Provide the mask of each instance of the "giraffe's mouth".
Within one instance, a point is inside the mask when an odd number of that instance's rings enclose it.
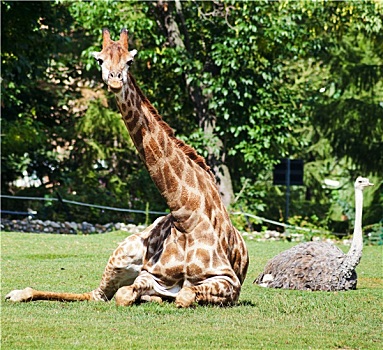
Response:
[[[109,90],[115,93],[118,93],[122,88],[123,84],[122,80],[119,80],[112,79],[108,80],[108,86]]]

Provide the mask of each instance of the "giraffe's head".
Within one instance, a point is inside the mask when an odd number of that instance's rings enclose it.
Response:
[[[126,29],[121,29],[120,38],[117,42],[110,39],[110,33],[108,29],[103,29],[103,46],[101,52],[94,52],[93,55],[101,67],[102,69],[102,78],[112,92],[118,93],[122,89],[123,85],[127,82],[128,72],[129,69],[137,52],[137,50],[128,51],[128,33]]]

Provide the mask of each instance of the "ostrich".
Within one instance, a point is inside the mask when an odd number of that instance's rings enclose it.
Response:
[[[264,270],[253,282],[263,287],[319,291],[338,291],[356,289],[357,281],[357,275],[355,269],[359,263],[361,258],[363,245],[362,226],[363,192],[364,188],[372,185],[367,178],[357,177],[355,184],[355,219],[353,237],[351,247],[348,253],[344,254],[339,248],[329,243],[323,242],[309,242],[300,244],[282,252],[268,261]]]

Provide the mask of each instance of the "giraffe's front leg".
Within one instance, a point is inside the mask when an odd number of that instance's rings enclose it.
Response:
[[[122,287],[132,285],[139,274],[142,268],[145,251],[145,249],[142,236],[145,232],[141,234],[137,234],[127,237],[118,247],[113,253],[109,259],[104,271],[99,287],[92,292],[93,300],[102,300],[106,301],[111,300],[117,291]]]
[[[196,296],[197,296],[196,292],[195,287],[183,287],[177,296],[175,300],[176,306],[180,308],[185,308],[190,307],[197,303],[197,301]]]
[[[221,306],[226,306],[234,304],[238,301],[240,290],[240,283],[237,284],[229,278],[224,276],[218,276],[209,278],[195,286],[187,286],[181,289],[176,298],[175,302],[177,307],[190,307],[197,303],[205,305],[209,304]]]
[[[135,234],[128,237],[124,240],[114,252],[110,258],[104,272],[100,285],[92,294],[95,299],[99,299],[110,300],[114,295],[118,299],[117,304],[124,304],[121,300],[126,300],[127,305],[131,305],[139,297],[143,295],[141,292],[137,297],[136,292],[132,292],[128,287],[135,283],[136,279],[140,274],[143,264],[145,255],[148,247],[144,240],[149,238],[155,230],[163,224],[167,217],[159,217],[152,224],[139,234]],[[150,298],[145,298],[149,300]]]
[[[163,298],[174,299],[177,295],[181,288],[176,282],[172,285],[168,285],[147,271],[143,269],[132,285],[123,287],[118,290],[115,296],[117,306],[118,305],[125,306],[129,306],[137,302],[153,302],[162,303]]]
[[[137,277],[132,285],[126,286],[119,288],[115,296],[116,304],[120,306],[130,306],[136,302],[136,301],[140,301],[142,297],[148,295],[148,291],[152,291],[152,280],[150,274],[146,271],[142,271],[138,277]]]
[[[134,304],[138,298],[138,294],[134,287],[135,286],[126,286],[121,288],[120,288],[115,295],[116,305],[121,306],[130,306]]]
[[[133,286],[127,286],[119,289],[115,295],[116,303],[119,306],[129,306],[133,305],[136,301],[145,302],[151,302],[162,303],[163,301],[162,297],[155,295],[144,294],[138,293]],[[141,295],[140,297],[139,299],[139,295]]]

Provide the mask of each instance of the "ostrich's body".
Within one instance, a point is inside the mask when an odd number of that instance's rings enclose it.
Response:
[[[266,265],[263,272],[258,276],[254,282],[264,287],[302,290],[321,291],[338,291],[356,289],[357,281],[357,275],[355,269],[360,260],[363,246],[362,225],[363,189],[367,186],[373,185],[365,178],[358,177],[355,183],[355,224],[352,244],[349,251],[346,255],[337,247],[330,243],[322,242],[309,242],[300,244],[289,249],[279,254],[270,260]]]
[[[355,270],[350,273],[345,271],[340,271],[343,262],[346,256],[340,249],[332,244],[324,242],[307,242],[295,246],[288,250],[282,252],[268,262],[263,272],[257,278],[255,282],[262,286],[273,288],[295,289],[302,290],[314,290],[331,291],[356,289],[357,277]]]

